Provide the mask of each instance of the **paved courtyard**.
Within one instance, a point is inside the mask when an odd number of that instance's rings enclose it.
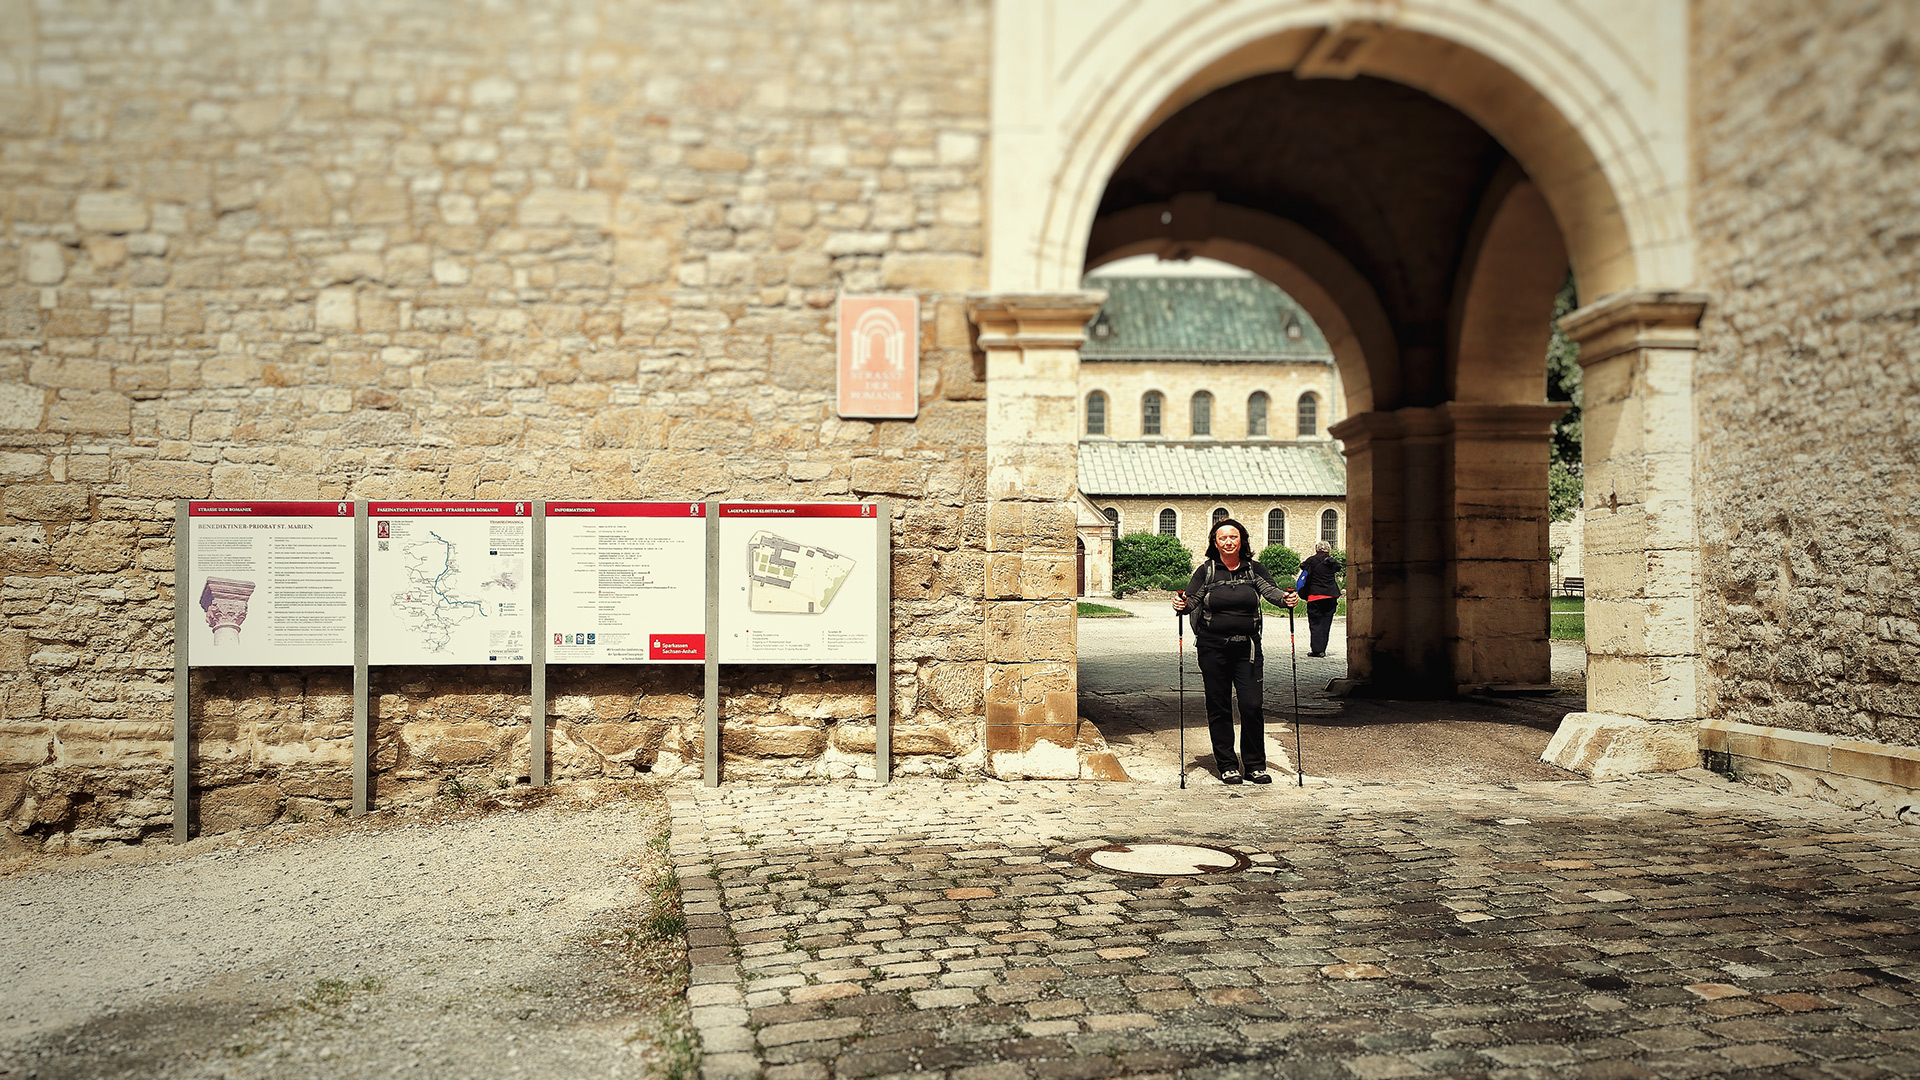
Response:
[[[692,953],[692,1003],[708,1080],[945,1077],[955,1080],[1091,1080],[1127,1076],[1875,1077],[1920,1075],[1920,831],[1808,801],[1781,798],[1698,773],[1599,785],[1578,781],[1445,785],[1314,781],[1303,789],[1150,784],[899,782],[887,787],[732,785],[672,792],[673,856],[683,883]],[[1189,841],[1230,847],[1250,860],[1242,871],[1182,877],[1132,876],[1082,865],[1075,854],[1125,841]]]

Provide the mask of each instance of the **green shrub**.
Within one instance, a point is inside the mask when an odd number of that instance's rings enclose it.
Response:
[[[1302,559],[1299,554],[1283,544],[1271,544],[1259,553],[1257,559],[1271,574],[1275,582],[1283,588],[1291,587],[1296,576]]]
[[[1165,581],[1175,578],[1179,583],[1172,588],[1183,589],[1193,569],[1193,558],[1176,537],[1141,532],[1125,535],[1116,542],[1113,563],[1113,577],[1116,593],[1151,588],[1166,588]]]

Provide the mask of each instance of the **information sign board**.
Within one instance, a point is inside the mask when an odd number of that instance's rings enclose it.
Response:
[[[877,655],[877,530],[885,526],[872,503],[751,503],[719,506],[720,663],[875,663]]]
[[[706,504],[699,502],[548,502],[545,508],[547,536],[546,583],[548,640],[544,644],[547,663],[703,663],[706,656],[706,561],[705,556]]]
[[[176,600],[195,609],[188,617],[187,655],[191,666],[353,665],[354,516],[351,502],[267,502],[193,501],[188,504],[187,548],[190,571],[187,594]]]
[[[372,535],[369,561],[371,663],[378,664],[526,664],[532,661],[531,504],[526,502],[371,502],[367,506]]]

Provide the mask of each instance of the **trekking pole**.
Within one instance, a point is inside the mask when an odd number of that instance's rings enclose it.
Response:
[[[1304,788],[1304,766],[1301,747],[1300,720],[1298,694],[1297,644],[1295,638],[1295,623],[1294,608],[1290,606],[1288,610],[1289,617],[1290,649],[1292,656],[1293,674],[1294,722],[1296,738],[1296,768],[1297,786]]]
[[[1176,610],[1176,650],[1179,673],[1179,760],[1179,787],[1184,790],[1185,786],[1184,717],[1184,628],[1183,613]]]

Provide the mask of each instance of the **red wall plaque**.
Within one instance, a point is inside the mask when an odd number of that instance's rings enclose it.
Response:
[[[918,416],[919,329],[918,298],[914,296],[842,296],[838,305],[838,346],[837,413],[844,418],[911,419]]]

